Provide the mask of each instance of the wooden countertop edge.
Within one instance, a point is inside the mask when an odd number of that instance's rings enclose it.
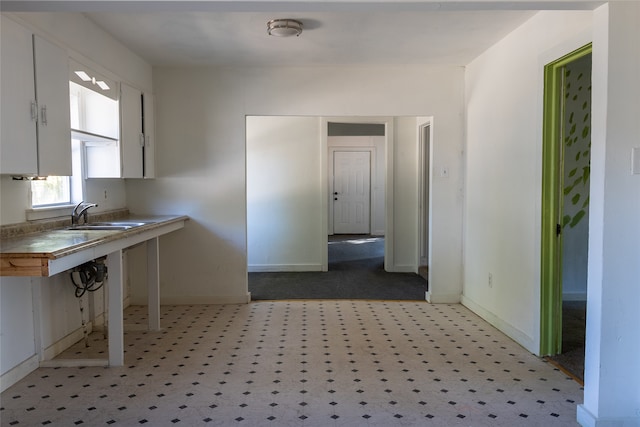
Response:
[[[109,242],[126,238],[150,230],[168,225],[177,222],[189,220],[188,216],[181,215],[168,217],[158,216],[155,217],[151,216],[146,217],[132,216],[123,220],[150,219],[154,221],[144,225],[126,230],[117,230],[107,235],[103,235],[82,243],[71,245],[63,249],[53,252],[48,252],[0,253],[0,276],[48,276],[48,264],[49,260],[55,260],[82,250],[88,249]],[[44,234],[55,229],[40,232],[36,234]]]

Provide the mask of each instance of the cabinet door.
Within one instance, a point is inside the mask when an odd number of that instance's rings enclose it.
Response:
[[[66,176],[72,175],[70,119],[69,70],[68,53],[63,49],[37,36],[34,36],[35,76],[39,115],[38,126],[38,166],[39,174],[43,176],[53,175]]]
[[[2,15],[1,20],[1,31],[0,66],[1,86],[0,159],[0,174],[37,174],[36,118],[37,114],[37,109],[34,86],[32,32]]]
[[[154,120],[155,106],[153,94],[145,93],[143,95],[143,120],[144,128],[143,128],[145,140],[144,153],[144,178],[155,178],[155,122]]]
[[[140,90],[131,87],[125,84],[121,84],[120,108],[121,118],[120,124],[121,128],[121,144],[122,178],[143,178],[143,154],[144,138],[142,124],[142,94]]]

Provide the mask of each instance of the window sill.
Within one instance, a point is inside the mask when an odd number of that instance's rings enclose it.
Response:
[[[43,220],[57,218],[71,215],[71,212],[74,206],[72,203],[67,205],[59,205],[51,207],[47,207],[30,209],[26,210],[26,220],[29,221]]]

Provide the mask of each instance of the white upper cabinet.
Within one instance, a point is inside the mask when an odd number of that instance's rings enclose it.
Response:
[[[36,93],[40,115],[38,123],[38,152],[39,174],[44,176],[53,175],[72,176],[72,164],[70,130],[70,107],[68,69],[68,57],[66,51],[39,37],[34,35]]]
[[[141,91],[121,82],[120,89],[120,108],[121,116],[120,120],[121,138],[122,178],[154,178],[154,150],[152,138],[153,132],[153,99],[151,95],[142,93]]]
[[[120,120],[121,132],[122,178],[143,178],[143,164],[144,138],[142,118],[143,108],[141,91],[125,84],[121,82],[120,91],[120,110],[121,116]]]
[[[1,97],[0,170],[2,174],[47,176],[52,175],[67,176],[72,175],[69,103],[68,58],[65,50],[33,34],[27,29],[2,15],[1,28]]]
[[[148,93],[143,93],[143,129],[145,137],[144,154],[144,163],[143,172],[144,178],[155,178],[155,123],[154,118],[155,104],[153,95]]]
[[[0,144],[1,174],[21,173],[37,174],[36,122],[38,113],[35,95],[32,38],[32,33],[2,15],[1,26],[1,48],[0,52],[1,108]]]

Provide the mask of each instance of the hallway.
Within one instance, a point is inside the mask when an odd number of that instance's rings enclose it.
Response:
[[[311,299],[359,299],[382,300],[407,300],[424,301],[428,283],[421,277],[412,273],[389,273],[384,270],[384,237],[365,235],[330,235],[328,245],[328,272],[271,272],[249,273],[249,290],[254,300]]]
[[[139,331],[146,318],[146,307],[135,306],[126,309],[125,324],[137,326],[125,334],[125,366],[114,368],[39,368],[2,394],[2,425],[132,425],[307,426],[516,426],[575,426],[576,405],[582,402],[582,387],[549,364],[532,355],[461,305],[433,305],[422,302],[341,301],[303,301],[255,302],[244,305],[216,305],[162,306],[162,332]],[[87,357],[81,344],[67,351],[65,357]],[[88,350],[95,354],[105,350],[99,341]]]

